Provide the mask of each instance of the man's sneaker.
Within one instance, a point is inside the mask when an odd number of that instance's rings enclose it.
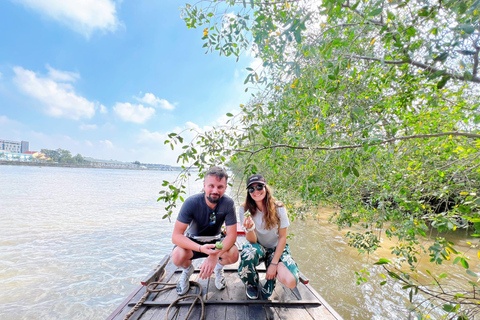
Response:
[[[176,288],[177,294],[181,296],[186,294],[188,291],[190,287],[189,280],[190,276],[194,273],[194,269],[193,265],[191,265],[186,269],[184,269],[178,281]]]
[[[248,299],[254,300],[258,299],[258,286],[254,286],[250,284],[247,284],[246,287],[246,295]]]
[[[218,290],[222,290],[226,287],[226,283],[224,275],[224,271],[222,267],[221,269],[216,269],[214,270],[215,276],[215,285]]]

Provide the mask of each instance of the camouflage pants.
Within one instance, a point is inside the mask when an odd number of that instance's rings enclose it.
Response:
[[[243,246],[238,272],[240,279],[246,284],[250,284],[255,286],[259,286],[259,277],[256,268],[261,262],[265,262],[267,270],[275,252],[275,248],[266,248],[257,243],[251,243],[247,241]],[[298,284],[299,278],[299,270],[297,265],[291,255],[288,244],[287,243],[280,259],[294,276]],[[276,284],[276,279],[270,279],[272,280],[267,280],[262,288],[262,293],[265,298],[271,297]]]

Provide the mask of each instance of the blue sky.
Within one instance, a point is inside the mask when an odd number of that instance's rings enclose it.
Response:
[[[30,150],[64,148],[75,154],[105,159],[154,163],[174,164],[178,153],[163,144],[167,133],[193,127],[202,130],[223,123],[227,112],[235,113],[241,103],[247,102],[249,94],[244,92],[243,82],[247,74],[245,68],[254,63],[253,58],[244,55],[237,64],[234,58],[221,57],[216,53],[205,54],[202,41],[203,29],[187,29],[178,9],[186,2],[170,0],[3,0],[0,4],[0,139],[30,141]]]

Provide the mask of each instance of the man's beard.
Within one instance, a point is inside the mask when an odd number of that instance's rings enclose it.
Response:
[[[207,200],[212,203],[218,203],[221,198],[220,195],[216,194],[215,193],[216,197],[215,199],[210,196],[213,194],[209,194],[211,195],[207,196]]]

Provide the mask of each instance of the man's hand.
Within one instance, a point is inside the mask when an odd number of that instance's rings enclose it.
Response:
[[[208,252],[212,252],[206,259],[202,264],[199,269],[200,270],[199,277],[201,279],[205,279],[209,278],[212,274],[219,258],[220,250],[214,250],[215,244],[210,244],[212,245],[204,245],[209,247],[205,252],[203,246],[201,251],[208,254]]]

